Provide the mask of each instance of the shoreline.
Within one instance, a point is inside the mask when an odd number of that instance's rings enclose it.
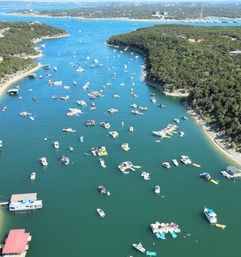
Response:
[[[223,154],[233,162],[240,167],[241,167],[241,153],[238,152],[230,147],[226,146],[224,142],[220,139],[217,137],[219,137],[217,132],[211,129],[211,126],[201,118],[201,116],[191,107],[185,102],[184,105],[186,108],[188,113],[201,128],[204,133],[209,139],[212,144]]]
[[[180,97],[188,97],[189,95],[189,93],[187,92],[183,93],[179,91],[178,90],[173,92],[165,91],[165,89],[159,83],[153,82],[147,79],[146,76],[147,75],[145,65],[143,65],[142,74],[142,81],[144,81],[147,85],[155,88],[161,91],[165,96]],[[129,46],[128,49],[132,49],[132,50],[137,52],[141,54],[144,58],[146,56],[145,52],[135,47],[133,47]],[[109,46],[110,47],[119,48],[119,46],[111,45],[106,42],[105,41],[105,45]],[[125,46],[120,46],[121,47],[125,48]]]
[[[0,85],[0,97],[2,97],[8,88],[13,84],[20,80],[21,80],[32,73],[33,73],[42,67],[41,63],[38,63],[38,65],[30,70],[28,68],[25,72],[24,70],[16,72],[17,73],[12,74],[8,80],[8,81],[3,84]]]
[[[11,15],[24,17],[28,17],[47,18],[68,18],[77,19],[85,21],[92,20],[116,20],[131,21],[150,22],[180,22],[195,23],[199,22],[200,23],[209,23],[213,24],[217,23],[218,24],[223,22],[209,19],[201,18],[203,19],[198,18],[190,19],[151,19],[131,18],[123,17],[95,18],[89,18],[78,16],[58,16],[42,15],[35,13],[30,14],[26,14],[13,12],[11,13],[0,13],[1,16],[1,14],[6,15]],[[237,21],[241,20],[241,18],[226,18],[224,19],[237,20]],[[216,17],[221,19],[223,18],[221,17]]]
[[[210,125],[204,121],[201,117],[192,107],[188,106],[187,102],[185,102],[184,105],[186,109],[188,114],[192,116],[194,120],[201,128],[204,133],[209,139],[210,141],[216,148],[219,151],[236,164],[241,167],[241,153],[238,152],[231,148],[226,146],[224,142],[222,142],[222,139],[218,139],[218,133],[211,129]],[[147,80],[146,76],[145,65],[142,71],[142,80],[149,86],[159,89],[165,96],[180,97],[188,97],[189,93],[188,92],[184,93],[178,92],[179,91],[173,92],[169,92],[165,91],[163,87],[158,83],[152,82],[148,80]],[[139,49],[137,49],[134,47],[129,47],[134,51],[138,52],[145,57],[145,53]],[[105,45],[116,48],[120,48],[118,46],[107,44],[109,43],[105,42]]]
[[[0,82],[0,97],[2,97],[8,88],[13,84],[20,80],[21,80],[32,73],[36,72],[36,71],[42,67],[42,65],[41,63],[37,63],[37,66],[31,69],[27,68],[24,70],[17,71],[16,73],[11,74],[8,76],[6,78],[7,81],[2,83],[2,85]],[[63,35],[57,35],[52,37],[48,36],[40,38],[33,39],[33,43],[35,43],[35,44],[40,42],[43,40],[56,39],[65,37],[69,36],[69,34],[65,34]],[[41,52],[40,50],[38,55],[30,56],[25,56],[21,58],[29,58],[34,59],[39,58],[43,56],[42,51]]]

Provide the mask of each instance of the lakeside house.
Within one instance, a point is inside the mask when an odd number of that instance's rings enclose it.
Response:
[[[31,241],[31,237],[30,233],[25,233],[25,229],[13,229],[15,230],[10,230],[10,231],[2,247],[2,256],[5,257],[16,256],[23,257],[26,255],[28,248],[29,250],[28,242]]]

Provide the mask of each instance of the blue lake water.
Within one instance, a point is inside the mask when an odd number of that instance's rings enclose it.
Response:
[[[38,192],[38,198],[43,200],[43,209],[25,213],[11,213],[4,207],[0,207],[0,240],[13,228],[24,228],[33,235],[27,257],[64,256],[107,257],[140,256],[131,244],[140,242],[149,250],[157,252],[157,256],[171,257],[176,256],[191,257],[239,255],[240,215],[241,207],[238,202],[241,185],[224,179],[219,171],[232,163],[211,144],[183,107],[180,99],[163,96],[158,90],[148,87],[141,79],[144,59],[137,53],[115,51],[103,43],[112,35],[126,32],[158,23],[152,22],[120,21],[80,21],[73,19],[32,18],[2,15],[2,20],[17,21],[40,21],[66,30],[70,37],[45,41],[46,47],[43,51],[43,57],[36,61],[51,65],[50,78],[45,75],[46,70],[41,69],[36,72],[37,78],[33,80],[26,78],[14,85],[19,85],[22,100],[6,95],[0,99],[0,106],[7,105],[7,112],[0,112],[0,136],[5,145],[0,153],[0,172],[1,176],[0,201],[8,200],[13,193]],[[177,239],[172,239],[169,234],[166,240],[157,239],[151,232],[149,225],[157,221],[166,223],[176,222],[182,230]],[[179,128],[185,132],[183,139],[177,134],[158,143],[152,135],[152,131],[164,128],[175,118],[180,118]],[[151,181],[145,181],[140,175],[139,169],[125,177],[117,168],[120,163],[129,160],[151,174]],[[176,169],[173,165],[169,171],[160,166],[162,162],[180,158],[182,154],[188,155],[194,162],[200,164],[202,168],[180,165]],[[106,145],[108,156],[104,157],[107,168],[101,168],[97,157],[83,155],[90,152],[90,147]],[[205,218],[203,212],[204,206],[215,209],[219,223],[228,225],[225,230],[210,225]],[[84,112],[80,116],[66,117],[67,108],[79,108],[76,104],[76,100],[85,100],[88,106],[80,109]],[[108,136],[108,131],[98,125],[102,121],[111,122],[111,130],[119,131],[119,136],[116,140]],[[148,111],[143,115],[133,116],[130,105],[135,103],[139,106],[148,106]],[[205,171],[209,172],[213,178],[219,180],[219,185],[215,185],[200,178],[199,174]],[[102,89],[104,96],[91,101],[86,93]],[[110,198],[100,195],[97,189],[99,185],[104,185],[111,193]],[[71,161],[69,166],[61,165],[59,159],[62,154],[68,155]],[[35,121],[19,116],[22,111],[30,112],[35,117]],[[42,167],[38,159],[43,156],[47,157],[49,165],[46,169]],[[124,152],[119,145],[127,141],[132,149],[128,152]],[[55,81],[63,80],[63,86],[49,86],[48,79]],[[101,219],[96,212],[96,208],[103,208],[106,214],[105,218]],[[85,127],[85,121],[95,119],[96,127]],[[63,133],[61,129],[68,127],[75,129],[76,133]],[[150,100],[150,93],[156,93],[157,104],[153,104]],[[153,190],[155,185],[160,185],[161,191],[160,195],[155,195]],[[56,139],[60,142],[60,150],[55,150],[52,144]],[[31,182],[29,178],[32,171],[37,172],[36,181]],[[106,111],[110,108],[118,108],[118,113],[111,115]],[[86,70],[82,74],[74,71],[80,66]],[[99,61],[95,68],[90,68],[95,58]],[[90,111],[91,102],[95,103],[97,110]],[[90,83],[87,92],[82,87],[86,82]],[[69,95],[69,100],[63,101],[58,97]],[[130,134],[128,130],[131,125],[135,127],[134,133]],[[130,92],[131,87],[139,97],[133,97]],[[180,120],[183,115],[189,116],[189,121]],[[158,108],[159,103],[166,104],[167,108]],[[119,94],[121,98],[112,98],[113,93]],[[79,138],[84,135],[84,143],[80,143]],[[73,153],[68,150],[68,146],[73,146]],[[110,79],[116,72],[116,80]],[[58,72],[53,71],[54,66],[58,67]],[[73,81],[77,81],[77,86],[73,86]],[[34,103],[32,99],[34,95],[37,99]],[[57,100],[50,99],[55,95]],[[127,65],[127,73],[123,65]],[[109,81],[112,86],[106,86]],[[126,126],[121,126],[123,120]],[[70,86],[68,90],[63,87]],[[47,137],[47,141],[42,140]]]

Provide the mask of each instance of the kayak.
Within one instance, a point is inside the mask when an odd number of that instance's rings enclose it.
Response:
[[[218,224],[216,224],[216,227],[219,227],[223,229],[226,228],[226,225]]]
[[[210,181],[215,184],[219,184],[218,181],[217,181],[213,179],[210,180]]]
[[[140,166],[133,166],[133,168],[134,168],[138,169],[142,167]]]
[[[196,167],[202,167],[198,164],[194,163],[192,165]]]

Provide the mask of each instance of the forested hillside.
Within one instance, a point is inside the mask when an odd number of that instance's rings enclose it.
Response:
[[[145,61],[147,73],[147,78],[151,81],[159,83],[168,91],[182,90],[190,92],[188,101],[204,119],[219,131],[221,135],[225,135],[225,139],[234,146],[241,150],[241,54],[236,50],[241,50],[241,27],[203,27],[183,25],[158,25],[138,30],[130,33],[113,36],[107,41],[109,44],[116,45],[135,47],[144,52],[146,56]]]
[[[37,22],[6,22],[0,21],[0,55],[1,59],[0,66],[0,74],[1,82],[3,82],[5,77],[18,71],[23,70],[29,67],[33,67],[35,65],[29,57],[29,56],[33,56],[38,54],[35,48],[35,44],[33,42],[34,39],[49,37],[59,36],[67,34],[64,30],[60,29],[47,25]]]

